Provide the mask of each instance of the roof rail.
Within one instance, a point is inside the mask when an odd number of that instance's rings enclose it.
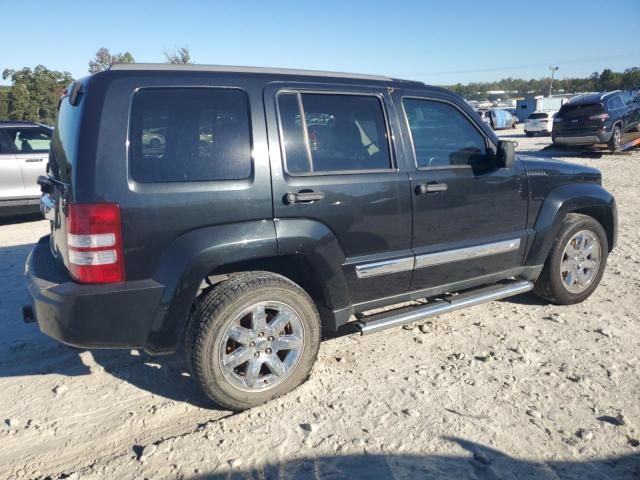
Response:
[[[608,92],[603,93],[600,97],[601,100],[604,99],[605,96],[621,92],[623,91],[621,90],[617,89],[619,90],[615,90]]]
[[[180,65],[172,64],[135,63],[131,64],[115,64],[110,67],[110,70],[119,71],[127,70],[132,71],[193,71],[216,72],[266,74],[279,75],[291,75],[304,76],[327,77],[384,81],[393,81],[391,77],[376,75],[346,73],[297,69],[242,66],[211,65],[195,64],[184,64]]]

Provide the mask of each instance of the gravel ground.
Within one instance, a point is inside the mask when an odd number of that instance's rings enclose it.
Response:
[[[636,174],[640,169],[640,151],[632,154],[576,156],[569,152],[556,152],[563,160],[599,167],[604,173],[604,185],[617,196],[621,234],[600,287],[585,303],[569,307],[550,307],[528,294],[365,337],[345,336],[325,341],[310,381],[282,399],[240,414],[217,409],[196,389],[180,357],[149,357],[138,351],[85,351],[62,346],[41,334],[35,326],[22,324],[20,308],[28,299],[22,276],[25,259],[34,242],[48,230],[44,220],[0,225],[0,283],[5,288],[0,303],[0,410],[5,417],[0,429],[0,478],[319,478],[511,478],[640,479],[640,332],[638,306],[640,299],[640,212]],[[519,149],[537,151],[549,144],[548,137],[526,138],[521,129],[504,131],[502,136],[519,141]]]

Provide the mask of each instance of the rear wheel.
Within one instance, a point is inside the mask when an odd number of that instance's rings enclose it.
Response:
[[[582,302],[591,295],[598,285],[604,272],[608,253],[608,244],[606,234],[601,224],[591,217],[579,214],[569,214],[563,222],[545,264],[542,272],[535,284],[534,290],[537,295],[553,303],[566,305]]]
[[[320,342],[320,319],[314,303],[302,288],[284,277],[266,272],[252,272],[237,275],[215,287],[205,295],[193,314],[186,338],[186,349],[193,376],[208,397],[223,407],[238,411],[259,405],[293,390],[307,379],[317,356]]]
[[[611,151],[615,151],[619,149],[621,142],[621,130],[619,125],[615,125],[613,129],[611,138],[608,143],[608,147]]]

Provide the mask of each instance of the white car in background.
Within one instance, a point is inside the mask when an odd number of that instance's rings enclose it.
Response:
[[[524,131],[526,135],[530,137],[535,135],[537,133],[539,134],[550,135],[553,127],[553,119],[557,112],[558,111],[539,111],[531,114],[529,116],[525,121],[524,126]]]
[[[51,140],[53,129],[44,125],[23,121],[0,121],[0,217],[19,215],[38,212],[40,208],[40,186],[37,182],[38,176],[46,175],[49,147]]]

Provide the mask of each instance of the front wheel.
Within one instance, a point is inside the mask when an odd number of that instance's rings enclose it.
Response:
[[[568,214],[562,224],[545,264],[542,272],[535,284],[534,290],[537,295],[553,303],[564,305],[575,304],[583,301],[590,296],[599,284],[605,269],[608,253],[608,243],[606,234],[601,224],[593,218],[585,215],[577,214]]]
[[[207,396],[221,406],[238,411],[259,405],[293,390],[308,378],[318,353],[321,334],[321,325],[317,310],[312,300],[301,287],[282,276],[266,272],[251,272],[237,275],[218,285],[206,294],[192,315],[186,338],[186,351],[193,376]]]

